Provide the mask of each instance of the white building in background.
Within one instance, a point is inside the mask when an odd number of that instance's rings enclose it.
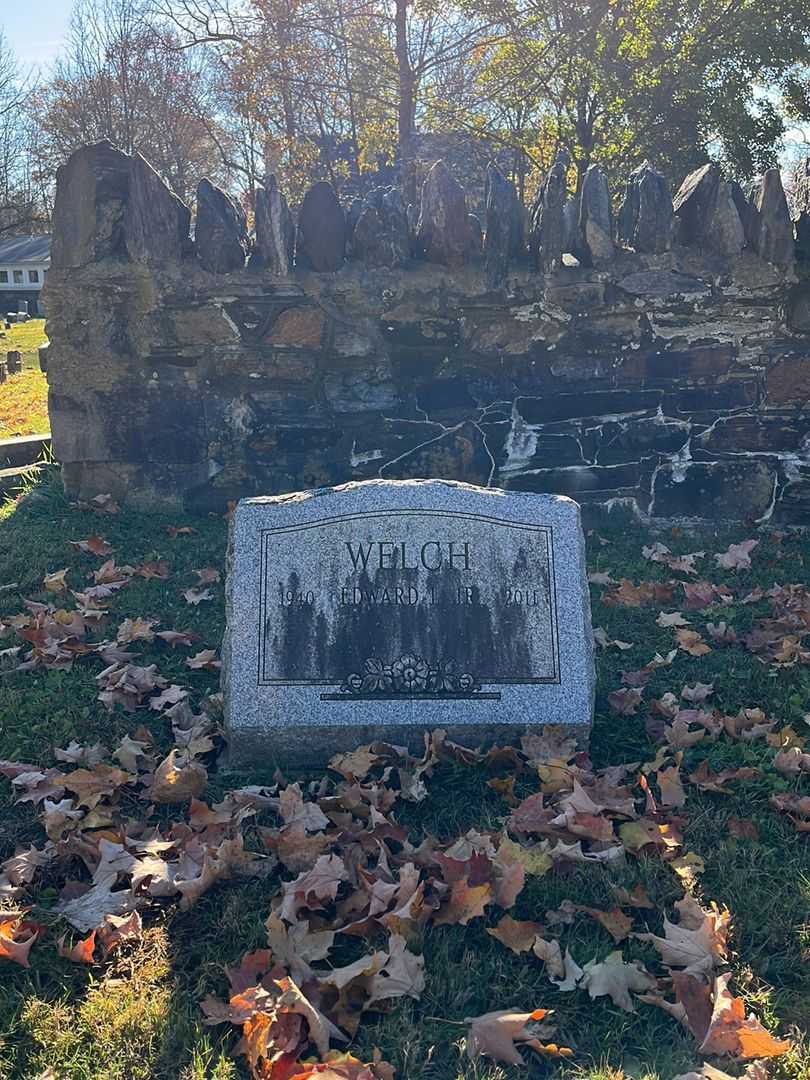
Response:
[[[20,301],[27,301],[29,313],[34,316],[41,315],[39,297],[50,263],[51,239],[50,235],[34,236],[17,236],[0,236],[0,318],[8,312],[21,310]]]

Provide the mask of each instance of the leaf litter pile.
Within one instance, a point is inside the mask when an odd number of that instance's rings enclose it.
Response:
[[[744,579],[758,540],[746,540],[720,552],[673,555],[662,542],[643,548],[643,560],[659,574],[636,582],[598,569],[590,574],[596,598],[616,626],[649,626],[666,644],[635,670],[621,670],[604,693],[612,730],[634,723],[642,753],[598,769],[563,729],[552,725],[523,736],[519,745],[470,749],[438,730],[425,737],[423,752],[376,742],[339,755],[315,779],[283,776],[223,791],[215,784],[217,757],[223,746],[220,696],[195,689],[194,673],[216,673],[218,652],[186,627],[167,627],[156,616],[115,617],[116,600],[138,579],[170,586],[190,609],[213,599],[221,573],[210,565],[195,570],[196,584],[172,583],[167,559],[120,564],[107,540],[93,536],[70,543],[89,561],[84,581],[69,567],[49,570],[42,583],[45,601],[22,599],[20,611],[3,618],[2,672],[12,675],[93,667],[99,709],[132,715],[131,730],[115,744],[72,742],[53,749],[52,762],[0,760],[13,799],[38,819],[39,835],[0,864],[0,973],[31,964],[32,951],[50,950],[66,962],[99,969],[137,946],[146,929],[170,905],[186,912],[211,890],[263,882],[265,943],[233,958],[220,974],[223,993],[199,995],[201,1023],[235,1032],[231,1050],[251,1076],[268,1080],[392,1080],[396,1071],[377,1049],[355,1056],[366,1024],[422,998],[431,971],[425,960],[446,927],[483,928],[505,953],[537,966],[544,992],[501,986],[486,1013],[444,1020],[448,1042],[462,1036],[460,1070],[480,1059],[568,1076],[578,1068],[577,1029],[561,1030],[554,1008],[577,995],[609,1003],[619,1014],[651,1009],[689,1036],[695,1066],[678,1079],[789,1076],[802,1032],[774,1030],[773,1019],[748,1006],[736,984],[735,917],[704,892],[705,859],[689,845],[690,795],[707,795],[718,803],[770,778],[769,811],[790,824],[796,845],[810,829],[810,796],[802,794],[810,764],[803,713],[788,721],[759,700],[727,711],[713,683],[689,677],[690,666],[726,649],[762,671],[773,686],[782,673],[810,663],[810,591],[798,584],[751,588]],[[441,838],[410,825],[414,809],[443,800],[441,778],[448,769],[478,777],[498,808],[487,824]],[[540,880],[577,883],[583,874],[606,875],[611,901],[594,907],[572,891],[551,909],[526,908]],[[182,651],[190,682],[168,677],[140,654],[146,647],[170,658]],[[645,886],[651,864],[670,881],[670,904],[654,904]],[[600,657],[621,656],[638,646],[596,627]],[[759,842],[755,821],[730,816],[728,833],[748,843]],[[598,946],[584,956],[575,930],[590,925]],[[714,755],[734,763],[737,749],[756,764],[713,768]],[[168,536],[180,542],[195,530],[169,527]],[[102,499],[95,513],[115,514],[116,506]],[[712,567],[724,572],[723,583],[707,580]],[[173,745],[155,737],[155,722]]]

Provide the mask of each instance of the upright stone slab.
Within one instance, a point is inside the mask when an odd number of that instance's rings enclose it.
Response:
[[[320,272],[335,272],[344,264],[346,243],[346,218],[332,185],[320,180],[306,191],[299,213],[296,253],[296,263],[299,268]]]
[[[235,768],[271,763],[323,762],[334,753],[377,738],[420,746],[423,731],[442,726],[467,744],[553,722],[586,736],[592,717],[594,678],[589,598],[578,504],[563,497],[508,492],[439,480],[375,481],[242,501],[234,513],[230,546],[223,676],[230,759]]]
[[[223,191],[206,178],[202,178],[198,186],[197,195],[197,216],[195,234],[197,255],[203,268],[212,273],[230,273],[244,268],[248,247],[247,225],[244,211]]]
[[[295,226],[285,196],[279,191],[275,175],[270,175],[264,188],[257,188],[255,203],[255,225],[256,237],[254,251],[250,261],[250,269],[267,270],[274,275],[285,276],[292,272],[294,258]]]
[[[161,265],[167,262],[179,261],[188,248],[192,212],[169,188],[164,181],[140,153],[136,153],[131,160],[129,196],[123,222],[124,238],[128,255],[135,261]]]
[[[123,221],[129,196],[131,158],[105,140],[94,145],[86,145],[75,151],[64,165],[60,166],[56,175],[56,196],[53,215],[53,240],[51,265],[53,269],[82,267],[94,261],[107,258],[122,258],[125,254]]]

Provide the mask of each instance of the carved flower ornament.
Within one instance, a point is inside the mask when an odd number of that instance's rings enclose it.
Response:
[[[480,684],[471,673],[457,673],[454,660],[443,660],[432,664],[415,654],[406,653],[389,664],[374,656],[365,660],[363,674],[355,672],[348,675],[342,688],[343,692],[361,695],[389,695],[393,694],[412,695],[423,693],[445,694],[468,693],[480,688]]]

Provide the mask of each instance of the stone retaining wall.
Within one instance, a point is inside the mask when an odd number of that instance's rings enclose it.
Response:
[[[426,181],[420,214],[400,209],[390,195],[337,218],[327,192],[315,193],[321,219],[301,220],[297,253],[289,211],[271,183],[256,240],[249,238],[240,210],[213,188],[198,216],[196,244],[188,239],[189,215],[146,165],[104,145],[81,150],[59,174],[54,259],[45,290],[51,346],[48,367],[53,445],[69,496],[86,498],[107,491],[134,504],[224,509],[228,500],[368,478],[442,477],[518,490],[564,493],[588,504],[626,505],[650,518],[803,522],[810,521],[810,290],[793,247],[793,227],[770,189],[747,197],[707,169],[667,207],[668,191],[651,170],[630,180],[616,234],[598,174],[582,189],[586,207],[559,198],[551,175],[527,219],[491,177],[484,247],[441,172]]]

